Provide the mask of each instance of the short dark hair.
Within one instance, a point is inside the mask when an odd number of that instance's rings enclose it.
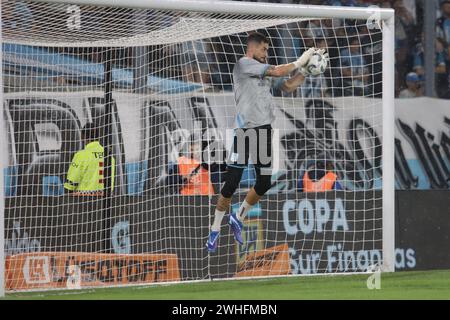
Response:
[[[328,160],[326,159],[324,160],[320,160],[316,161],[316,169],[321,170],[325,170],[330,171],[334,170],[334,164],[332,160]]]
[[[441,7],[445,5],[446,4],[450,4],[450,0],[445,0],[447,1],[442,1],[440,5],[441,5]]]
[[[249,34],[247,38],[247,44],[251,43],[249,42],[254,42],[259,44],[259,43],[263,42],[269,44],[269,41],[265,35],[259,32],[253,32]]]
[[[99,128],[94,125],[94,124],[95,123],[89,122],[85,124],[81,131],[81,133],[82,139],[90,141],[98,140],[99,138]]]
[[[318,170],[325,170],[326,168],[325,162],[321,160],[318,160],[317,162],[316,160],[315,167]]]
[[[335,170],[334,169],[334,162],[330,160],[327,160],[325,166],[326,170],[331,171]]]

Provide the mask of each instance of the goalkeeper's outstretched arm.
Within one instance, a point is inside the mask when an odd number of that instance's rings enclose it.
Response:
[[[283,77],[288,75],[293,71],[296,69],[300,70],[306,66],[307,65],[310,58],[315,51],[317,49],[313,48],[310,48],[302,54],[296,61],[292,63],[269,67],[265,74],[266,76],[279,77]]]

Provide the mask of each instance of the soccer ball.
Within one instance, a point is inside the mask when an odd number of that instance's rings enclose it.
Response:
[[[309,75],[316,76],[323,73],[326,69],[328,62],[326,58],[321,54],[316,52],[311,57],[306,67],[306,70]]]

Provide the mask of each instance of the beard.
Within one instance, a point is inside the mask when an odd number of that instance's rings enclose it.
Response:
[[[261,63],[266,63],[266,60],[263,58],[257,58],[254,54],[253,59],[254,59],[260,62]]]

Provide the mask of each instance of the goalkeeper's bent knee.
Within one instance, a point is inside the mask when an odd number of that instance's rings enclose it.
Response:
[[[230,198],[235,192],[240,182],[244,168],[231,167],[227,167],[227,171],[225,174],[225,183],[221,190],[221,195],[226,198]]]
[[[257,178],[256,183],[254,186],[254,189],[257,195],[259,196],[263,196],[271,187],[271,175],[265,175],[257,174]]]

